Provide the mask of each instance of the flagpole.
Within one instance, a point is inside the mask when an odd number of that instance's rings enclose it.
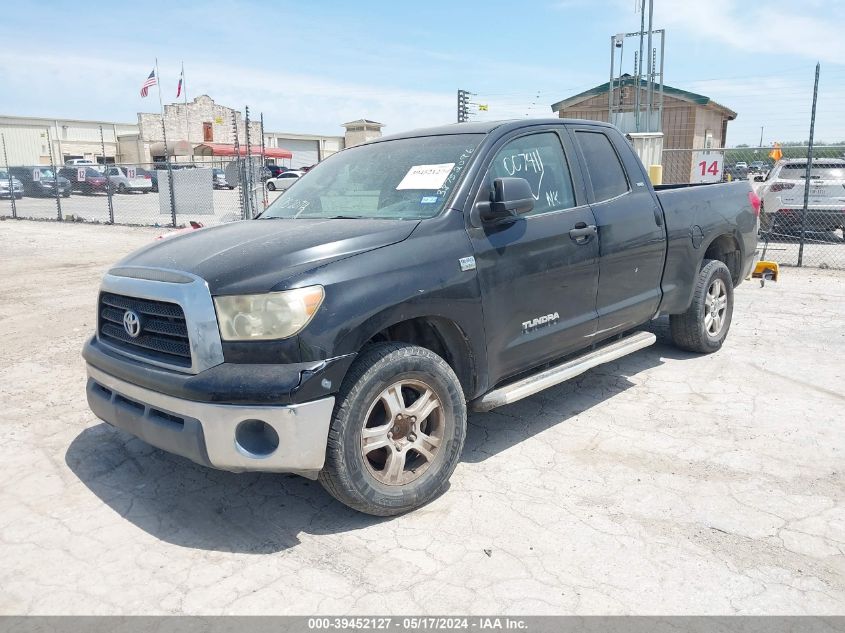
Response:
[[[168,185],[170,197],[171,209],[171,216],[172,226],[176,227],[177,218],[176,217],[176,211],[174,191],[173,174],[171,165],[170,156],[167,145],[165,118],[162,98],[161,93],[161,84],[162,82],[159,70],[157,56],[155,60],[156,70],[156,75],[161,114],[162,128],[166,163],[168,174]]]
[[[157,56],[155,60],[156,76],[156,83],[158,90],[158,94],[160,106],[160,111],[161,119],[166,162],[169,163],[169,153],[167,145],[165,120],[163,104],[161,92],[161,84],[162,82],[159,70]]]
[[[186,139],[191,150],[193,151],[190,140],[190,133],[189,120],[187,100],[187,85],[185,80],[184,71],[184,62],[182,62],[181,73],[181,88],[183,93],[184,99],[183,101],[185,110],[186,132]],[[193,155],[192,158],[193,161]]]

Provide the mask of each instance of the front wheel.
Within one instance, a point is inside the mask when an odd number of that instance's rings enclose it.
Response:
[[[716,260],[705,260],[696,280],[692,303],[684,314],[670,315],[670,330],[674,342],[680,349],[702,353],[711,353],[720,349],[726,337],[731,324],[734,295],[734,289],[730,271],[723,262]]]
[[[274,183],[270,182],[266,184],[269,191],[275,191],[276,189],[276,187]]]
[[[403,513],[427,503],[444,490],[460,456],[466,433],[466,405],[461,385],[449,365],[439,356],[424,348],[400,343],[381,343],[365,349],[350,369],[337,397],[328,439],[325,465],[319,476],[320,482],[331,495],[353,509],[376,516],[389,516]]]

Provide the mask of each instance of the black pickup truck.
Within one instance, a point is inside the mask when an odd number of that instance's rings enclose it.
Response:
[[[210,467],[234,471],[292,472],[317,479],[340,501],[368,514],[393,515],[420,506],[442,492],[459,459],[466,432],[467,408],[484,411],[515,401],[655,342],[654,334],[636,329],[660,315],[670,315],[671,334],[681,348],[705,353],[719,350],[730,328],[734,287],[748,274],[754,258],[759,202],[747,182],[655,188],[625,137],[612,126],[596,122],[554,119],[444,126],[387,137],[342,151],[312,169],[255,219],[202,229],[153,243],[126,258],[104,276],[99,297],[97,332],[85,346],[88,404],[98,417],[160,448]]]

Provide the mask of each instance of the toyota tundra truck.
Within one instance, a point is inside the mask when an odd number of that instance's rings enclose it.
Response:
[[[88,403],[96,416],[156,447],[218,470],[296,473],[320,481],[333,497],[359,511],[387,517],[416,508],[442,493],[462,454],[469,410],[485,411],[523,399],[599,365],[653,344],[656,336],[641,326],[667,314],[674,343],[683,349],[706,354],[721,349],[731,324],[735,286],[747,276],[754,260],[759,203],[748,182],[653,187],[632,146],[616,128],[599,122],[555,119],[449,125],[386,137],[341,151],[305,174],[255,219],[200,229],[157,241],[126,257],[103,277],[98,300],[96,333],[85,345]]]

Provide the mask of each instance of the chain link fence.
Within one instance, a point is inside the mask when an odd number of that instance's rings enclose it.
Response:
[[[785,265],[845,269],[845,144],[813,146],[813,157],[808,186],[807,171],[809,149],[807,145],[697,149],[663,149],[663,184],[680,184],[722,181],[747,180],[762,202],[758,239],[758,246],[761,257]]]
[[[210,225],[254,217],[282,192],[266,188],[268,174],[259,155],[191,163],[75,165],[5,165],[0,168],[0,217],[132,225],[179,227],[194,223]],[[772,146],[722,149],[663,149],[664,184],[678,184],[746,179],[761,198],[759,249],[761,257],[786,265],[845,269],[845,144],[814,147],[809,189],[805,188],[808,146],[783,146],[781,160],[771,159]],[[808,205],[804,212],[805,191]]]
[[[0,216],[11,218],[86,222],[108,224],[180,227],[192,222],[209,225],[249,218],[261,212],[280,192],[267,191],[265,184],[268,175],[259,157],[244,157],[203,163],[111,164],[35,165],[0,165]]]

